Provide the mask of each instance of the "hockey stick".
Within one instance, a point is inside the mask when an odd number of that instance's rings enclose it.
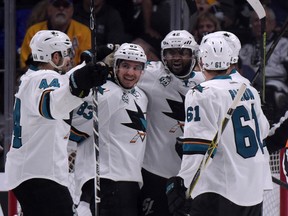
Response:
[[[216,133],[200,163],[200,164],[196,172],[188,189],[186,193],[186,197],[188,198],[190,197],[193,190],[199,179],[202,169],[202,168],[206,166],[213,152],[217,146],[221,136],[225,129],[233,113],[241,99],[246,89],[246,84],[242,83],[241,87],[240,87],[234,100],[228,110],[225,117],[222,121],[222,123],[220,129]]]
[[[266,57],[266,13],[264,8],[260,2],[259,0],[246,0],[253,9],[261,22],[261,44],[260,48],[261,54],[261,63],[260,65],[258,74],[260,74],[261,72],[262,78],[262,102],[265,103],[265,97],[266,91],[265,93],[266,79],[265,75]]]
[[[95,151],[96,171],[94,182],[95,203],[95,216],[99,215],[100,192],[100,178],[99,157],[99,135],[98,114],[98,99],[97,94],[98,90],[95,86],[95,88],[93,88],[93,136]],[[93,52],[93,62],[96,63],[97,61],[97,55],[96,50],[97,46],[96,39],[96,23],[95,19],[96,15],[94,4],[95,6],[95,0],[91,0],[90,5],[90,24],[91,34],[92,46],[91,48]]]
[[[288,190],[288,184],[281,180],[276,178],[277,177],[272,176],[272,180],[273,182],[281,187],[286,188],[284,189]]]
[[[267,63],[272,54],[278,43],[283,36],[286,32],[288,29],[288,18],[287,18],[280,32],[277,37],[273,42],[271,46],[266,54],[265,60],[265,64]],[[258,69],[254,76],[252,80],[252,84],[254,84],[256,79],[258,76],[260,72],[260,68],[258,68]]]

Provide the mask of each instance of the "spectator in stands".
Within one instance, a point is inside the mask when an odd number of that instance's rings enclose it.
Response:
[[[278,26],[279,26],[283,25],[286,20],[288,16],[288,1],[284,0],[275,0],[271,1],[271,8],[275,11],[276,19]],[[288,36],[288,34],[285,35]]]
[[[273,122],[277,121],[284,113],[288,108],[288,97],[287,76],[288,54],[288,38],[281,38],[272,54],[267,63],[265,68],[266,80],[266,99],[267,104],[271,106],[268,110],[271,110],[270,114],[265,113],[273,116],[267,116],[268,119]],[[250,23],[252,34],[249,42],[243,45],[240,52],[240,57],[242,61],[244,74],[242,75],[251,80],[254,78],[255,74],[259,67],[261,62],[261,53],[260,55],[261,47],[261,26],[260,21],[256,13],[252,12],[250,19]],[[278,35],[275,32],[276,23],[275,14],[273,10],[269,7],[265,7],[266,17],[266,45],[267,52]],[[261,75],[256,79],[256,84],[259,91],[262,87],[262,77]]]
[[[159,42],[160,41],[156,38],[154,38],[147,34],[145,34],[140,37],[135,38],[133,41],[133,43],[140,45],[144,50],[145,53],[147,57],[147,61],[160,61],[161,57],[161,46],[160,48],[161,41]]]
[[[27,23],[27,29],[31,26],[39,22],[45,21],[47,18],[47,7],[49,2],[47,0],[44,0],[40,1],[33,7],[29,16],[26,25]]]
[[[191,28],[194,28],[195,24],[195,22],[197,19],[197,17],[204,13],[208,12],[213,13],[216,17],[218,19],[221,21],[223,20],[223,13],[220,9],[220,5],[219,1],[215,0],[195,0],[195,5],[197,9],[195,13],[194,12],[190,18],[190,22]]]
[[[106,3],[110,5],[118,11],[120,15],[123,22],[124,28],[125,33],[133,39],[134,38],[138,36],[142,33],[141,31],[143,26],[142,23],[143,23],[141,19],[139,19],[142,10],[141,4],[142,6],[142,0],[116,0],[118,1],[112,0],[106,0]]]
[[[245,0],[232,1],[226,0],[221,0],[221,9],[223,10],[224,16],[224,21],[225,19],[224,25],[221,26],[222,30],[224,30],[232,32],[240,39],[241,43],[245,43],[247,37],[250,33],[249,26],[249,18],[251,14],[252,9],[248,2]]]
[[[106,0],[95,0],[95,5],[94,9],[96,14],[95,21],[96,19],[96,25],[97,33],[96,35],[97,39],[96,41],[97,45],[106,45],[107,43],[120,44],[126,41],[126,36],[124,30],[124,26],[120,15],[118,11],[106,3]],[[74,10],[73,18],[89,27],[90,25],[90,14],[91,16],[90,8],[91,0],[84,0],[78,3],[75,7],[75,12]]]
[[[195,39],[199,45],[201,41],[203,36],[209,33],[221,30],[220,22],[214,14],[208,11],[200,14],[199,15],[196,20],[195,26],[194,27],[191,31],[195,38]]]
[[[144,33],[148,34],[152,37],[163,40],[162,39],[170,32],[170,1],[166,0],[142,0],[142,8],[144,29]]]
[[[21,47],[20,54],[20,67],[23,68],[27,67],[30,64],[28,59],[31,52],[29,45],[31,38],[40,30],[58,30],[63,32],[67,34],[72,42],[74,54],[73,64],[75,65],[80,62],[80,54],[85,50],[90,49],[91,45],[91,32],[88,27],[72,19],[74,9],[72,0],[48,0],[47,13],[47,20],[37,23],[33,25],[28,29]]]

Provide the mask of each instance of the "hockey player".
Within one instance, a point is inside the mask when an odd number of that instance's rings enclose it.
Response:
[[[68,182],[68,168],[67,145],[70,128],[70,125],[64,121],[69,120],[69,113],[83,102],[82,98],[88,95],[90,88],[101,85],[105,83],[108,71],[105,65],[99,63],[95,65],[91,64],[85,66],[80,69],[75,68],[70,76],[60,74],[65,72],[69,69],[71,60],[69,55],[71,51],[72,44],[68,36],[64,33],[57,31],[44,30],[36,33],[30,42],[34,63],[32,68],[27,70],[27,72],[21,77],[19,89],[15,95],[14,114],[14,127],[12,141],[10,150],[7,154],[7,158],[5,166],[5,171],[7,175],[7,186],[13,191],[21,206],[24,215],[34,216],[38,215],[49,216],[69,216],[76,215],[71,196],[67,188]]]
[[[98,93],[99,142],[100,168],[100,216],[116,215],[121,216],[138,216],[138,202],[140,188],[143,184],[141,171],[146,143],[146,113],[148,100],[144,92],[137,87],[137,83],[143,72],[147,59],[143,49],[139,45],[128,43],[123,43],[117,50],[114,55],[114,67],[112,80],[103,85],[104,93],[102,94]],[[79,216],[88,216],[95,212],[92,207],[92,213],[91,214],[89,203],[93,205],[95,203],[93,193],[94,189],[95,165],[95,156],[93,143],[92,126],[92,97],[87,97],[82,105],[74,111],[72,125],[76,133],[81,136],[74,136],[74,141],[78,140],[77,154],[75,164],[76,195],[81,195],[79,205],[77,209]]]
[[[261,215],[262,211],[263,192],[267,187],[267,181],[272,188],[271,174],[265,158],[266,152],[263,145],[263,140],[269,133],[269,123],[262,111],[260,98],[256,89],[247,84],[247,88],[225,129],[221,135],[218,146],[214,151],[206,168],[202,170],[200,178],[192,191],[192,202],[190,215],[204,216],[211,215],[216,216],[220,215],[249,216]],[[199,52],[200,59],[206,81],[189,91],[186,96],[185,106],[186,114],[184,133],[182,138],[184,153],[179,174],[169,179],[167,185],[167,194],[170,211],[174,213],[181,212],[186,199],[186,190],[190,185],[204,155],[217,132],[221,131],[222,122],[242,82],[235,82],[229,75],[227,70],[230,66],[231,56],[231,51],[225,39],[219,37],[209,38],[201,43]]]
[[[190,88],[205,80],[202,73],[193,71],[197,61],[196,54],[198,46],[191,34],[184,30],[173,30],[163,40],[161,44],[161,57],[162,61],[154,62],[149,62],[144,74],[141,78],[138,86],[144,90],[148,97],[149,102],[147,112],[147,143],[144,160],[142,173],[144,182],[144,185],[141,191],[142,209],[141,215],[158,216],[164,216],[171,215],[168,210],[167,199],[165,192],[167,179],[177,174],[180,168],[181,160],[175,149],[176,138],[183,134],[183,126],[185,118],[184,103],[185,95]]]

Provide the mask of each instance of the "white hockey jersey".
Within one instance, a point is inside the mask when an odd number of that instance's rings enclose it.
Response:
[[[124,90],[113,82],[109,81],[103,85],[104,91],[103,95],[99,94],[99,123],[100,167],[100,177],[111,179],[115,181],[130,181],[139,182],[141,187],[143,181],[142,178],[141,171],[146,144],[146,133],[147,127],[146,116],[148,100],[146,94],[140,89],[137,86],[130,90]]]
[[[168,178],[177,174],[180,168],[181,161],[175,150],[176,138],[183,135],[183,127],[185,118],[184,103],[185,95],[190,88],[203,81],[204,81],[204,75],[200,72],[192,72],[190,79],[183,81],[176,77],[171,73],[169,74],[166,72],[162,62],[151,62],[147,67],[137,86],[144,90],[148,98],[149,102],[147,112],[147,120],[148,124],[147,131],[147,145],[145,154],[143,167],[150,172],[163,177]]]
[[[98,92],[98,123],[99,133],[100,177],[110,179],[116,181],[130,181],[139,182],[140,187],[143,181],[141,171],[146,143],[146,113],[148,100],[144,92],[137,87],[130,90],[125,90],[120,87],[111,81],[106,81],[108,82],[101,87],[105,90],[103,94]],[[92,98],[91,95],[85,98],[85,102],[80,106],[74,110],[73,115],[72,124],[74,131],[71,138],[80,143],[77,148],[77,155],[75,163],[76,195],[78,197],[82,186],[88,179],[94,178],[95,174],[95,149],[93,143],[93,109]]]
[[[5,171],[7,175],[7,186],[11,189],[15,188],[24,181],[33,178],[43,178],[55,181],[67,187],[68,169],[67,145],[70,129],[70,125],[66,124],[63,119],[69,119],[69,112],[84,102],[79,98],[72,95],[69,89],[69,80],[67,75],[61,75],[54,71],[50,70],[37,70],[39,71],[28,70],[21,78],[21,83],[19,87],[19,91],[15,94],[14,115],[14,127],[12,141],[10,150],[7,154],[7,158],[5,166]]]
[[[233,69],[229,74],[232,80],[232,81],[236,82],[245,83],[247,85],[251,85],[250,81],[244,77],[235,69]],[[264,169],[270,170],[270,166],[269,162],[270,160],[270,156],[268,150],[266,146],[263,146],[263,148],[265,156],[267,163],[266,162],[264,166],[267,166]],[[268,178],[265,177],[264,179],[268,180],[265,183],[265,190],[270,190],[273,186],[272,182],[270,180],[270,172],[267,172]]]
[[[218,146],[206,168],[202,169],[201,175],[192,193],[192,199],[200,194],[208,192],[213,192],[221,195],[238,205],[245,206],[250,206],[262,202],[264,189],[268,189],[268,183],[272,185],[270,169],[268,162],[265,157],[267,151],[263,146],[263,139],[268,135],[269,129],[269,124],[262,111],[260,99],[257,91],[248,84],[247,88],[243,96],[221,136]],[[178,175],[184,179],[185,186],[188,188],[210,143],[215,136],[216,132],[220,130],[222,122],[241,84],[232,81],[230,76],[221,76],[202,83],[187,93],[185,104],[186,115],[184,130],[184,136],[182,137],[184,154],[182,160],[181,169]]]
[[[247,85],[251,85],[250,81],[246,78],[241,75],[236,69],[234,69],[229,73],[231,74],[229,74],[232,80],[236,82],[245,83]]]

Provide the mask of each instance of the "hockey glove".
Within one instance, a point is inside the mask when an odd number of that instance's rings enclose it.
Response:
[[[270,154],[271,154],[279,150],[280,149],[285,147],[287,139],[288,139],[287,130],[288,132],[288,111],[286,111],[284,115],[285,116],[282,116],[277,124],[274,124],[272,128],[271,128],[268,136],[265,140],[267,148]]]
[[[184,205],[178,210],[174,212],[173,216],[190,216],[190,213],[192,205],[192,200],[193,202],[192,198],[188,198],[190,199],[186,199]]]
[[[96,64],[90,63],[79,69],[75,71],[70,75],[69,80],[70,90],[72,94],[76,96],[81,98],[86,97],[89,93],[91,88],[103,85],[106,81],[108,74],[108,69],[107,65],[103,62],[97,62]]]
[[[97,46],[96,52],[97,54],[97,60],[99,61],[103,61],[105,57],[109,56],[110,54],[115,52],[119,47],[119,45],[117,44],[106,44],[108,45],[103,45]],[[92,50],[86,50],[82,52],[80,56],[80,62],[83,63],[81,62],[85,61],[87,65],[87,63],[92,62],[94,55]]]
[[[120,45],[116,44],[112,47],[114,48],[113,52],[108,55],[103,59],[104,63],[108,65],[109,68],[110,78],[113,77],[114,74],[113,69],[115,60],[114,55],[117,50],[118,49]]]
[[[117,44],[105,44],[107,45],[98,46],[97,49],[97,59],[98,59],[105,62],[104,59],[112,53],[113,53],[113,56],[115,52],[119,47],[121,45]]]
[[[178,212],[180,212],[183,208],[186,202],[186,195],[185,193],[187,189],[184,185],[184,181],[181,177],[177,176],[175,176],[170,178],[169,178],[167,182],[166,193],[168,202],[168,206],[170,213],[175,214]]]
[[[84,62],[84,60],[87,65],[89,63],[92,62],[94,56],[92,52],[90,51],[92,50],[86,50],[82,52],[80,56],[80,63]]]

